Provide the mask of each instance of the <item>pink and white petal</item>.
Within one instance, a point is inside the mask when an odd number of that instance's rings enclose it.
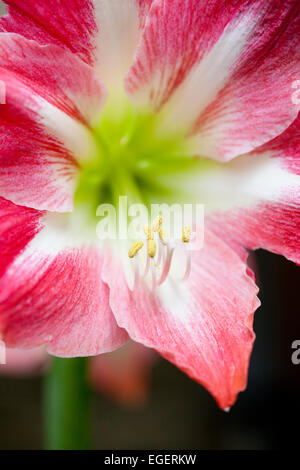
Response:
[[[58,139],[54,137],[53,133],[46,130],[39,113],[37,101],[27,89],[10,77],[6,85],[6,104],[0,107],[1,136],[0,143],[0,195],[17,204],[28,206],[37,209],[55,210],[64,212],[72,209],[72,199],[75,188],[75,181],[77,170],[77,164],[75,160]],[[57,108],[52,107],[52,114],[54,121],[59,113]]]
[[[97,61],[96,66],[99,74],[108,88],[115,91],[117,89],[123,90],[123,81],[125,76],[128,71],[133,60],[140,37],[141,31],[144,26],[147,16],[153,0],[101,0],[95,2],[95,16],[98,27],[98,32],[95,38],[96,52]]]
[[[21,254],[27,245],[42,228],[40,221],[43,214],[39,211],[25,207],[17,206],[11,202],[0,197],[0,278],[7,268],[18,255]]]
[[[17,376],[29,376],[40,373],[44,372],[47,368],[49,362],[49,358],[44,347],[29,349],[24,349],[6,348],[6,363],[0,366],[0,375]]]
[[[72,239],[72,230],[65,227],[68,222],[66,215],[49,214],[42,220],[45,227],[32,241],[22,255],[14,260],[0,280],[0,329],[1,337],[8,347],[22,347],[31,348],[47,344],[47,351],[51,354],[63,357],[86,356],[112,351],[126,342],[128,337],[125,331],[118,327],[109,305],[109,288],[101,281],[102,259],[97,248],[88,243],[84,245]]]
[[[216,213],[208,219],[207,223],[211,230],[217,233],[222,232],[224,239],[228,243],[243,257],[243,248],[254,250],[259,248],[263,248],[274,253],[283,255],[288,259],[300,265],[300,206],[296,207],[291,203],[285,202],[270,203],[264,202],[258,205],[253,209],[242,209],[219,213]]]
[[[222,210],[213,211],[206,220],[210,228],[218,233],[222,231],[226,240],[239,251],[243,247],[250,249],[264,248],[275,253],[281,254],[300,265],[300,114],[298,119],[281,135],[249,155],[240,158],[229,164],[227,178],[222,177],[224,192],[220,186],[220,179],[207,181],[205,187],[218,187],[220,192],[219,199],[228,202],[228,206],[223,205]],[[226,180],[231,191],[225,191]],[[229,167],[233,171],[231,177],[229,175]],[[235,195],[231,190],[235,186]]]
[[[37,209],[63,212],[72,210],[78,165],[77,160],[83,159],[94,151],[94,142],[85,123],[100,114],[105,96],[105,91],[92,69],[75,56],[55,46],[40,46],[17,35],[3,34],[0,37],[0,80],[5,84],[6,102],[0,109],[0,117],[2,138],[0,140],[1,158],[0,171],[0,195],[16,203]],[[36,187],[41,188],[37,193]]]
[[[274,0],[267,2],[260,0],[249,1],[214,0],[210,2],[194,0],[177,0],[173,2],[158,0],[152,6],[133,65],[126,79],[127,91],[136,102],[162,112],[168,126],[186,130],[194,139],[195,148],[198,154],[220,160],[227,160],[249,151],[275,137],[287,128],[296,117],[299,107],[294,105],[291,98],[293,92],[292,83],[296,80],[300,62],[300,4],[295,0],[284,2]]]
[[[235,252],[216,236],[206,231],[204,247],[201,251],[192,253],[192,270],[189,280],[185,283],[168,280],[154,294],[147,286],[141,285],[132,292],[128,288],[126,281],[114,259],[107,260],[102,277],[110,289],[110,305],[119,325],[127,330],[132,339],[154,349],[208,389],[216,399],[221,408],[228,409],[235,401],[238,393],[246,387],[248,366],[254,338],[252,329],[253,313],[258,306],[257,289],[253,281],[246,273],[246,266]]]
[[[99,116],[106,98],[106,90],[92,68],[80,60],[77,56],[54,45],[42,46],[17,34],[0,33],[0,74],[8,72],[34,95],[51,104],[72,118],[78,120],[84,124],[88,124]],[[4,75],[1,79],[5,83],[10,79]]]
[[[157,110],[168,101],[177,88],[181,85],[193,68],[217,42],[228,24],[235,16],[239,10],[238,5],[245,2],[219,1],[206,2],[195,0],[176,0],[172,2],[167,2],[163,0],[156,0],[153,4],[143,31],[135,59],[127,78],[127,89],[134,97],[143,101]]]
[[[97,31],[97,27],[94,15],[94,2],[91,0],[49,0],[45,1],[29,0],[3,0],[8,6],[8,15],[2,18],[0,22],[0,29],[4,31],[17,33],[22,35],[29,39],[37,41],[41,44],[55,44],[63,47],[78,55],[84,60],[89,63],[94,62],[94,37]]]
[[[91,359],[90,363],[89,372],[90,379],[92,384],[95,389],[111,398],[122,405],[127,406],[138,406],[145,403],[149,396],[150,380],[150,376],[153,365],[157,358],[157,354],[152,350],[130,340],[126,345],[111,353],[99,355]]]
[[[42,44],[55,44],[67,49],[79,55],[81,59],[91,65],[95,65],[102,74],[108,85],[116,78],[124,77],[132,61],[139,38],[140,32],[151,4],[153,0],[72,0],[64,1],[50,0],[45,2],[14,0],[5,0],[9,7],[9,15],[0,21],[0,27],[3,31],[14,32],[35,40]]]

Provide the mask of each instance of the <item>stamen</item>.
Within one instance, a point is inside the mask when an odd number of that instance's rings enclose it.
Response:
[[[134,243],[129,250],[128,254],[129,258],[134,258],[144,245],[142,241],[138,241]]]
[[[157,284],[156,269],[153,262],[151,264],[152,283],[152,292],[154,292],[156,290]]]
[[[159,231],[162,224],[163,218],[162,220],[162,216],[158,215],[160,216],[158,216],[153,220],[152,225],[152,229],[154,232],[158,232]]]
[[[167,238],[167,234],[164,231],[162,227],[160,227],[158,231],[159,237],[161,241],[165,246],[166,244],[165,238]]]
[[[147,275],[149,271],[150,265],[150,259],[147,255],[146,260],[146,264],[145,269],[142,275],[142,276],[144,279]]]
[[[180,280],[183,282],[187,281],[190,275],[191,271],[191,255],[189,250],[186,250],[186,268],[185,273],[182,279]]]
[[[158,253],[157,263],[159,266],[161,262],[164,262],[164,257],[165,245],[159,238]]]
[[[163,267],[163,271],[159,280],[157,284],[160,285],[165,281],[169,273],[174,252],[174,247],[167,246],[167,254]]]
[[[128,286],[130,291],[132,292],[136,291],[135,290],[138,286],[140,279],[140,266],[139,253],[137,253],[134,260],[134,267],[132,264],[133,270],[133,283],[129,282],[129,279],[128,282]]]
[[[133,291],[137,288],[140,278],[140,264],[139,255],[138,253],[135,259],[134,276]]]
[[[136,257],[134,269],[134,285],[133,289],[137,288],[138,283],[141,278],[147,278],[151,266],[152,289],[153,291],[165,281],[170,272],[174,253],[176,249],[184,249],[186,260],[183,277],[176,280],[184,282],[189,278],[191,271],[191,255],[189,250],[183,248],[179,241],[174,243],[172,240],[166,240],[166,235],[161,225],[162,223],[162,219],[160,215],[152,222],[152,227],[145,225],[144,230],[147,237],[147,254],[145,267],[142,274],[140,274],[140,265],[139,252],[144,245],[142,241],[135,242],[130,249],[128,255],[130,259]],[[191,238],[191,228],[188,226],[184,226],[182,230],[182,241],[184,244],[189,242]],[[154,263],[157,252],[157,245],[152,232],[158,232],[158,236],[156,238],[158,241],[158,255]],[[160,277],[157,271],[158,266],[162,268]]]
[[[187,225],[183,227],[182,232],[182,241],[185,243],[189,243],[191,236],[191,228]]]
[[[150,226],[149,225],[145,225],[144,228],[144,232],[148,240],[153,240],[153,234]]]
[[[152,239],[148,239],[148,255],[150,258],[154,258],[156,254],[156,244],[154,240]]]

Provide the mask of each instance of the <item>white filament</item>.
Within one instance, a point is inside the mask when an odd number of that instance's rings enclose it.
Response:
[[[133,291],[137,288],[142,279],[149,279],[149,271],[151,271],[151,291],[155,292],[156,288],[164,283],[168,277],[171,269],[173,257],[176,249],[184,249],[186,260],[185,268],[183,276],[181,278],[175,279],[179,282],[185,282],[188,280],[191,273],[191,255],[189,250],[185,246],[185,244],[164,241],[164,244],[159,238],[157,239],[158,245],[158,250],[155,258],[151,258],[146,254],[145,267],[141,273],[140,265],[141,263],[141,254],[137,253],[136,257],[130,262],[134,263],[133,270],[133,287],[129,286],[129,290]],[[163,266],[160,276],[157,273],[159,267]]]

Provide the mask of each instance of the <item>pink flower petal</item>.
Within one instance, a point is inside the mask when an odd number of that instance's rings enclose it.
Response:
[[[68,48],[71,52],[76,53],[84,60],[90,63],[93,59],[93,37],[97,30],[93,11],[95,3],[91,0],[69,0],[65,1],[49,0],[45,1],[27,0],[3,0],[9,7],[9,14],[1,19],[1,27],[2,31],[12,32],[20,34],[30,39],[34,39],[42,44],[55,44]]]
[[[24,250],[27,245],[41,229],[40,220],[42,213],[38,211],[24,207],[18,206],[0,197],[0,278],[7,268],[14,259],[18,255]]]
[[[99,79],[94,73],[93,69],[84,63],[75,55],[56,46],[41,46],[16,34],[0,33],[0,71],[7,71],[11,74],[32,92],[73,118],[87,124],[96,117],[98,117],[106,97],[106,91]]]
[[[149,105],[156,110],[164,109],[168,125],[177,128],[185,128],[193,135],[196,148],[200,155],[221,160],[226,160],[250,151],[281,133],[297,116],[298,108],[292,103],[293,83],[298,77],[300,62],[300,6],[297,0],[283,2],[276,0],[269,1],[261,0],[248,1],[214,0],[209,2],[196,0],[176,0],[172,2],[158,0],[152,6],[133,65],[127,77],[127,90],[138,103]]]
[[[103,87],[91,68],[82,62],[74,55],[55,46],[42,46],[16,35],[1,33],[0,38],[0,80],[5,83],[6,93],[6,103],[0,107],[1,132],[3,136],[0,140],[0,195],[18,204],[29,206],[38,209],[54,210],[63,212],[71,210],[77,170],[76,158],[85,157],[93,143],[84,124],[100,114],[105,94]]]
[[[59,243],[59,234],[49,234],[49,228],[45,227],[32,241],[22,255],[16,258],[3,275],[0,281],[0,333],[7,346],[32,348],[47,343],[47,352],[59,356],[66,357],[96,355],[116,349],[127,341],[127,333],[118,327],[108,303],[108,288],[101,280],[102,260],[97,250],[89,246],[60,248]]]
[[[230,407],[235,401],[237,394],[246,387],[248,366],[254,338],[252,327],[253,313],[259,304],[256,297],[257,289],[253,281],[246,273],[246,266],[240,259],[237,254],[217,237],[208,232],[205,235],[204,248],[199,252],[192,252],[192,273],[187,283],[174,282],[168,281],[158,289],[156,298],[146,286],[141,286],[131,293],[119,268],[119,264],[113,259],[109,261],[103,270],[103,279],[110,287],[110,304],[119,325],[127,330],[132,339],[157,350],[161,354],[207,388],[213,395],[222,408]]]
[[[239,252],[242,246],[251,249],[264,248],[275,253],[281,254],[300,265],[300,114],[298,119],[282,134],[275,139],[244,158],[249,160],[244,169],[246,177],[244,183],[245,188],[249,190],[251,175],[250,171],[252,159],[269,161],[271,171],[265,172],[263,181],[256,184],[256,203],[242,207],[238,207],[240,196],[237,191],[236,198],[237,207],[227,210],[217,211],[207,219],[211,229],[218,233],[222,231],[224,238],[234,246]],[[261,195],[259,189],[261,183],[264,183],[265,190]],[[248,184],[247,181],[247,167],[248,169]]]
[[[104,78],[110,77],[108,81],[123,77],[127,71],[133,58],[139,39],[140,31],[144,24],[146,15],[153,0],[70,0],[64,1],[48,0],[41,3],[34,0],[4,0],[9,6],[9,15],[0,20],[0,30],[18,33],[30,39],[34,39],[42,44],[55,44],[79,55],[81,59],[91,65],[97,66]]]

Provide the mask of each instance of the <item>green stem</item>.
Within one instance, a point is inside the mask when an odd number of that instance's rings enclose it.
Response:
[[[83,358],[67,359],[53,358],[52,366],[45,380],[44,393],[44,416],[45,448],[52,450],[73,450],[90,449],[90,394],[86,382],[86,367],[87,359]]]

